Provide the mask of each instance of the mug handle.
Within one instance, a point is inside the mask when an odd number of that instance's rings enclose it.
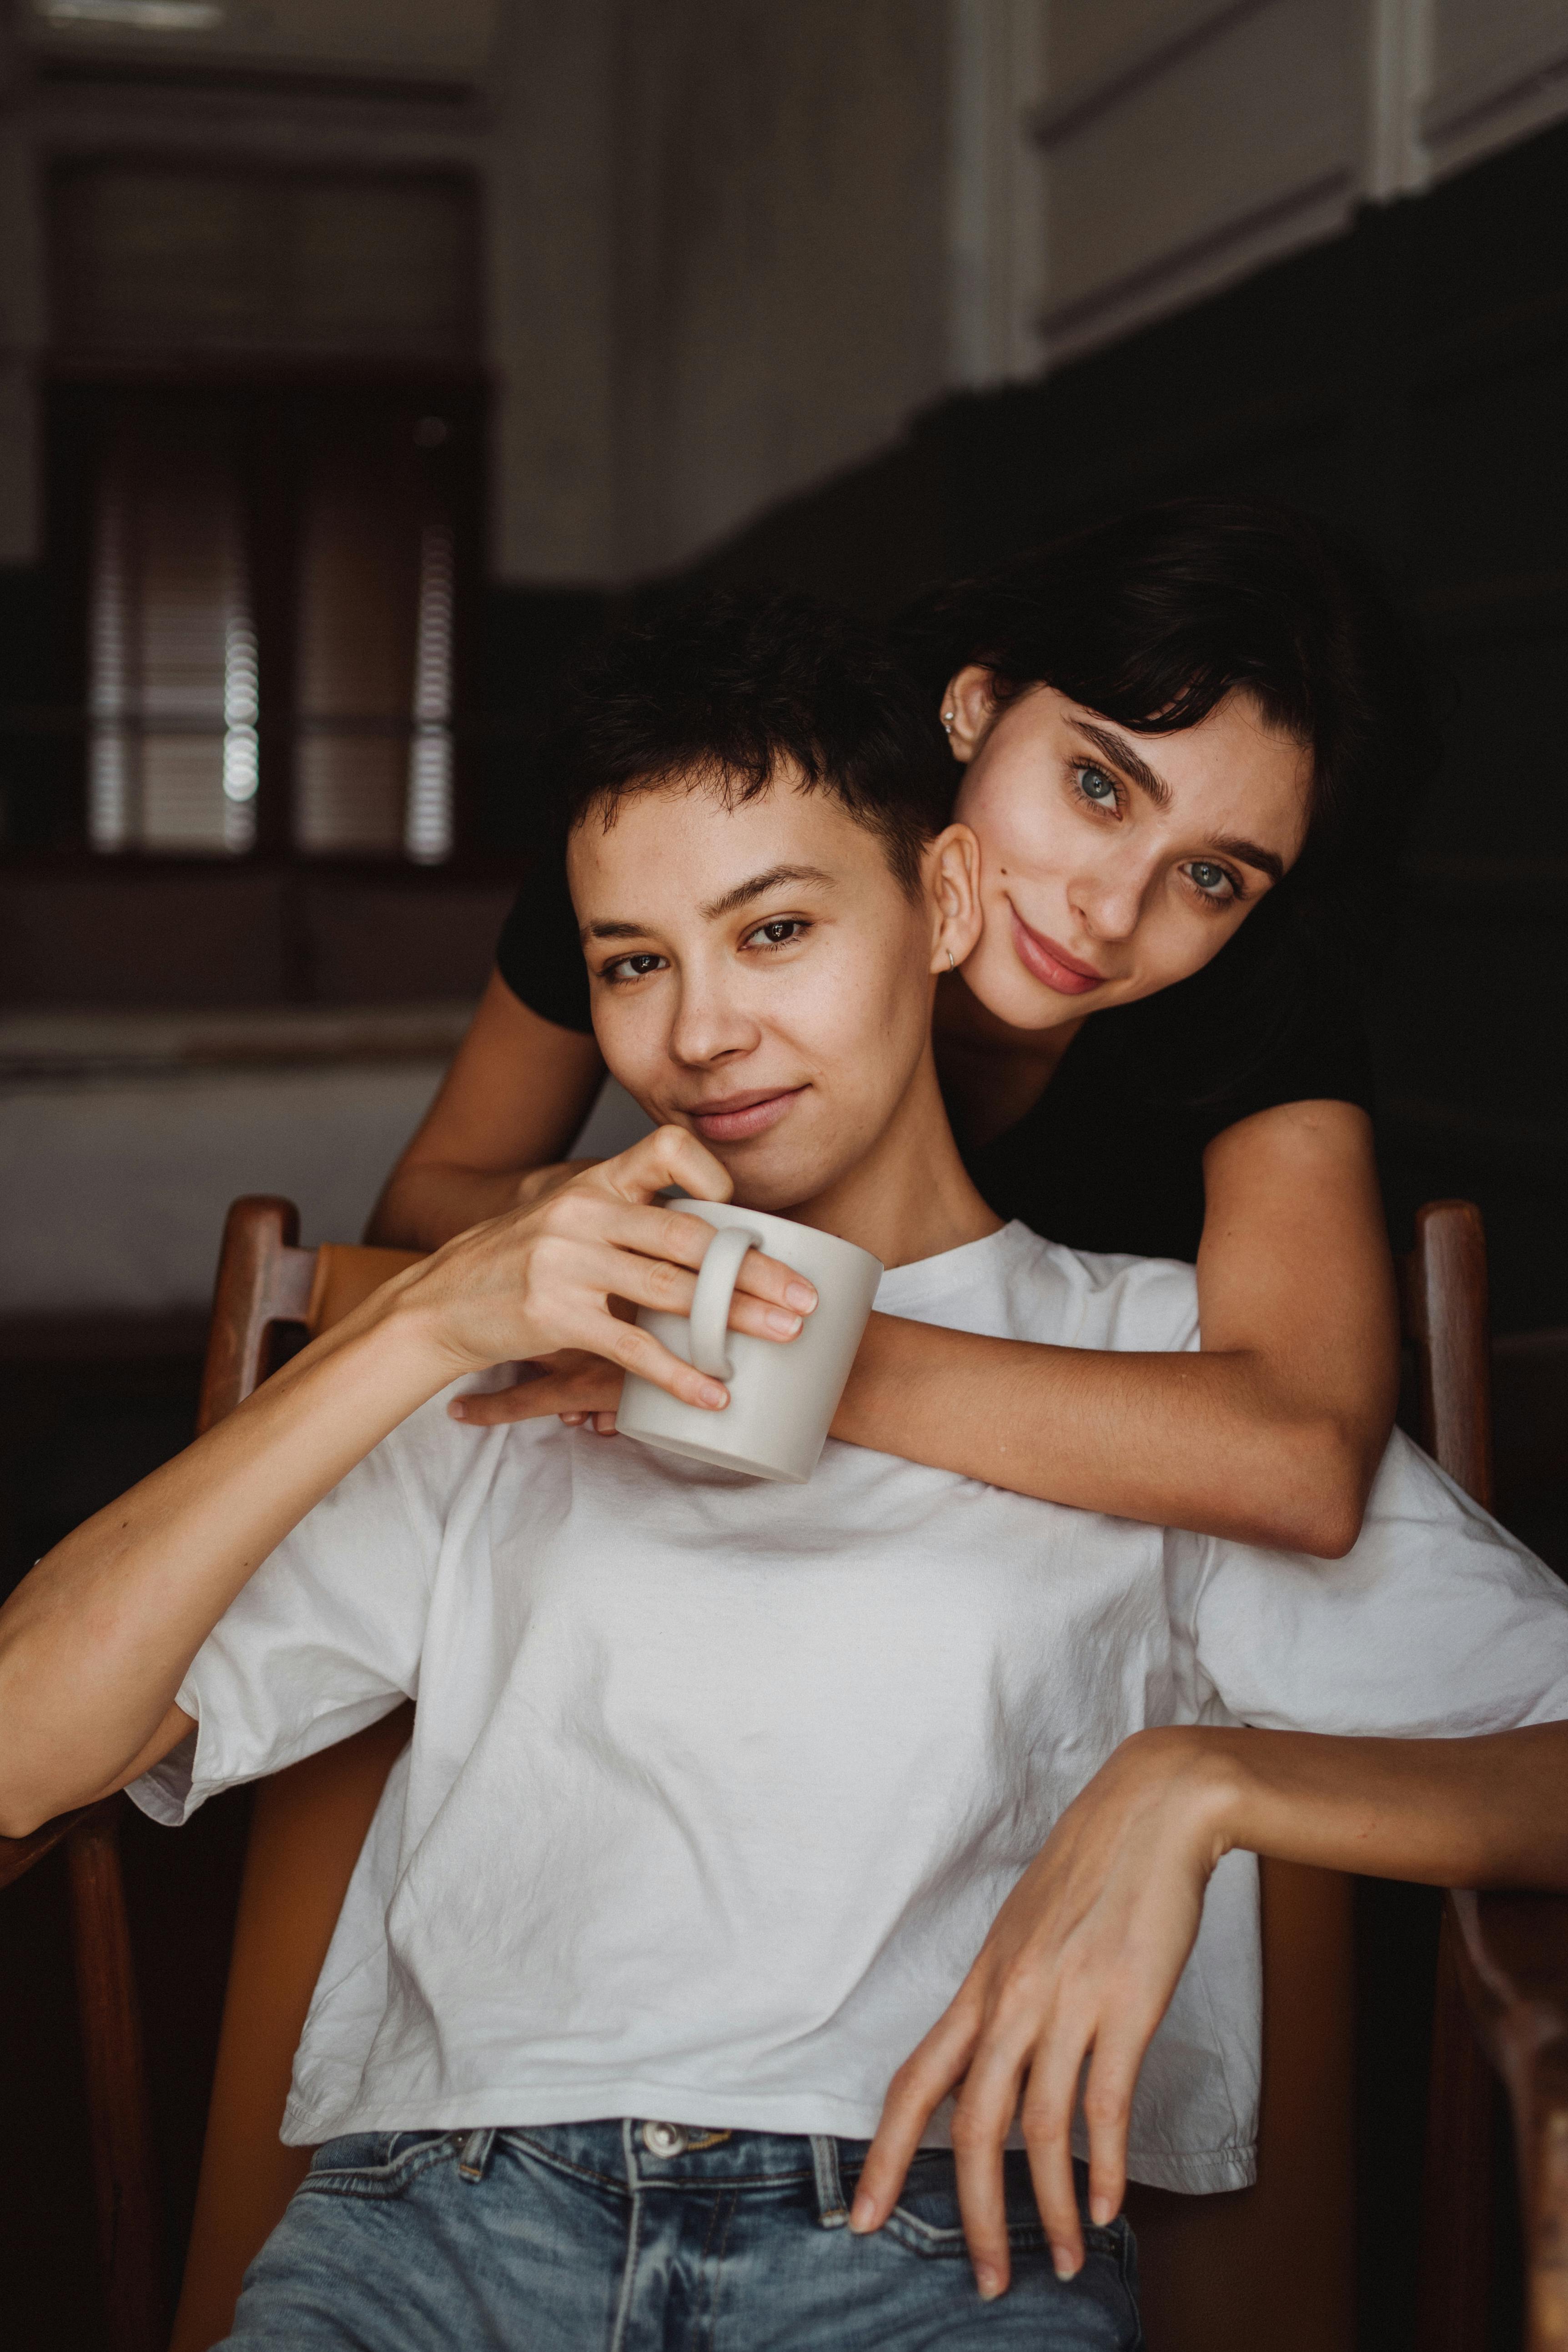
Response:
[[[752,1247],[762,1247],[762,1237],[741,1226],[716,1227],[700,1269],[689,1315],[689,1346],[691,1365],[709,1376],[728,1381],[732,1375],[727,1350],[727,1328],[733,1291],[743,1259]]]

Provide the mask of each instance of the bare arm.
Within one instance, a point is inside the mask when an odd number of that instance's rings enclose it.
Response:
[[[1218,1136],[1205,1156],[1207,1213],[1197,1271],[1203,1347],[1199,1355],[1127,1355],[1000,1341],[886,1318],[875,1318],[834,1424],[834,1434],[1059,1503],[1256,1543],[1338,1557],[1352,1546],[1392,1423],[1397,1391],[1398,1327],[1393,1280],[1366,1115],[1346,1104],[1291,1105],[1258,1115]]]
[[[366,1240],[382,1244],[429,1251],[485,1218],[532,1202],[542,1188],[527,1181],[536,1171],[551,1174],[584,1122],[605,1072],[595,1039],[548,1022],[521,1003],[498,972],[494,972],[433,1105],[392,1171],[366,1228]]]
[[[1090,2217],[1108,2221],[1122,2200],[1131,2104],[1140,2065],[1195,1939],[1207,1876],[1233,1847],[1309,1864],[1435,1884],[1568,1888],[1568,1724],[1555,1723],[1488,1737],[1448,1740],[1342,1738],[1247,1729],[1173,1727],[1141,1733],[1125,1742],[1069,1808],[1003,1907],[959,1994],[893,2081],[857,2196],[851,2227],[878,2228],[892,2209],[910,2158],[938,2102],[961,2084],[952,2128],[965,2231],[983,2295],[1001,2292],[1008,2281],[1008,2245],[1002,2198],[1002,2149],[1019,2103],[1037,2199],[1059,2273],[1070,2276],[1083,2261],[1068,2141],[1082,2063],[1090,2059],[1082,2100],[1090,2139]]]
[[[1052,1347],[957,1332],[911,1320],[874,1315],[833,1425],[834,1436],[1047,1500],[1234,1539],[1338,1557],[1352,1545],[1392,1424],[1397,1389],[1398,1327],[1391,1263],[1376,1181],[1370,1121],[1352,1105],[1331,1102],[1289,1105],[1255,1116],[1216,1137],[1205,1157],[1207,1213],[1197,1273],[1204,1349],[1200,1354],[1131,1354]],[[464,1417],[489,1421],[557,1411],[610,1415],[619,1378],[584,1364],[566,1377],[469,1402]]]
[[[312,1343],[223,1423],[70,1535],[42,1559],[0,1610],[0,1835],[22,1836],[56,1813],[121,1786],[168,1751],[190,1726],[174,1699],[196,1650],[253,1572],[311,1507],[409,1412],[463,1373],[561,1348],[587,1349],[638,1370],[693,1404],[721,1410],[728,1393],[612,1310],[616,1299],[686,1313],[712,1228],[655,1200],[671,1183],[700,1198],[727,1198],[731,1182],[722,1168],[687,1130],[668,1127],[570,1183],[540,1208],[490,1220],[386,1285],[333,1330]],[[751,1252],[731,1318],[732,1328],[787,1339],[815,1303],[815,1293],[777,1262]]]

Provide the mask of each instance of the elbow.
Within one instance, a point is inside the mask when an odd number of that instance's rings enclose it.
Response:
[[[1338,1425],[1319,1423],[1292,1429],[1282,1447],[1271,1445],[1258,1466],[1257,1493],[1245,1527],[1237,1529],[1240,1539],[1267,1549],[1294,1551],[1327,1560],[1343,1559],[1359,1540],[1375,1465],[1368,1465],[1362,1447]]]
[[[43,1800],[36,1790],[29,1789],[22,1773],[9,1771],[0,1762],[0,1839],[16,1842],[28,1839],[62,1810]]]

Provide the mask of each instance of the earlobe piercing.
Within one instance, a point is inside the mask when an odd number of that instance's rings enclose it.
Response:
[[[951,948],[945,950],[951,972],[956,972],[956,964]]]

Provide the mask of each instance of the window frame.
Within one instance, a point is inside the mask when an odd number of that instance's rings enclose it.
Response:
[[[181,369],[58,365],[46,387],[46,637],[53,657],[42,700],[55,805],[54,854],[105,870],[129,863],[196,866],[227,871],[275,864],[317,870],[348,867],[448,875],[489,865],[476,837],[482,727],[479,713],[485,584],[484,541],[489,384],[479,368],[346,367],[265,370],[248,362],[243,370],[219,366]],[[96,488],[103,451],[129,412],[205,406],[232,418],[243,444],[242,492],[261,688],[255,840],[248,849],[94,848],[88,829],[89,633]],[[448,856],[423,866],[402,848],[302,849],[292,839],[296,747],[302,739],[299,704],[298,580],[301,488],[308,454],[331,430],[342,431],[355,413],[384,422],[439,414],[449,426],[447,441],[424,454],[453,518],[454,554],[451,708],[453,835]]]

